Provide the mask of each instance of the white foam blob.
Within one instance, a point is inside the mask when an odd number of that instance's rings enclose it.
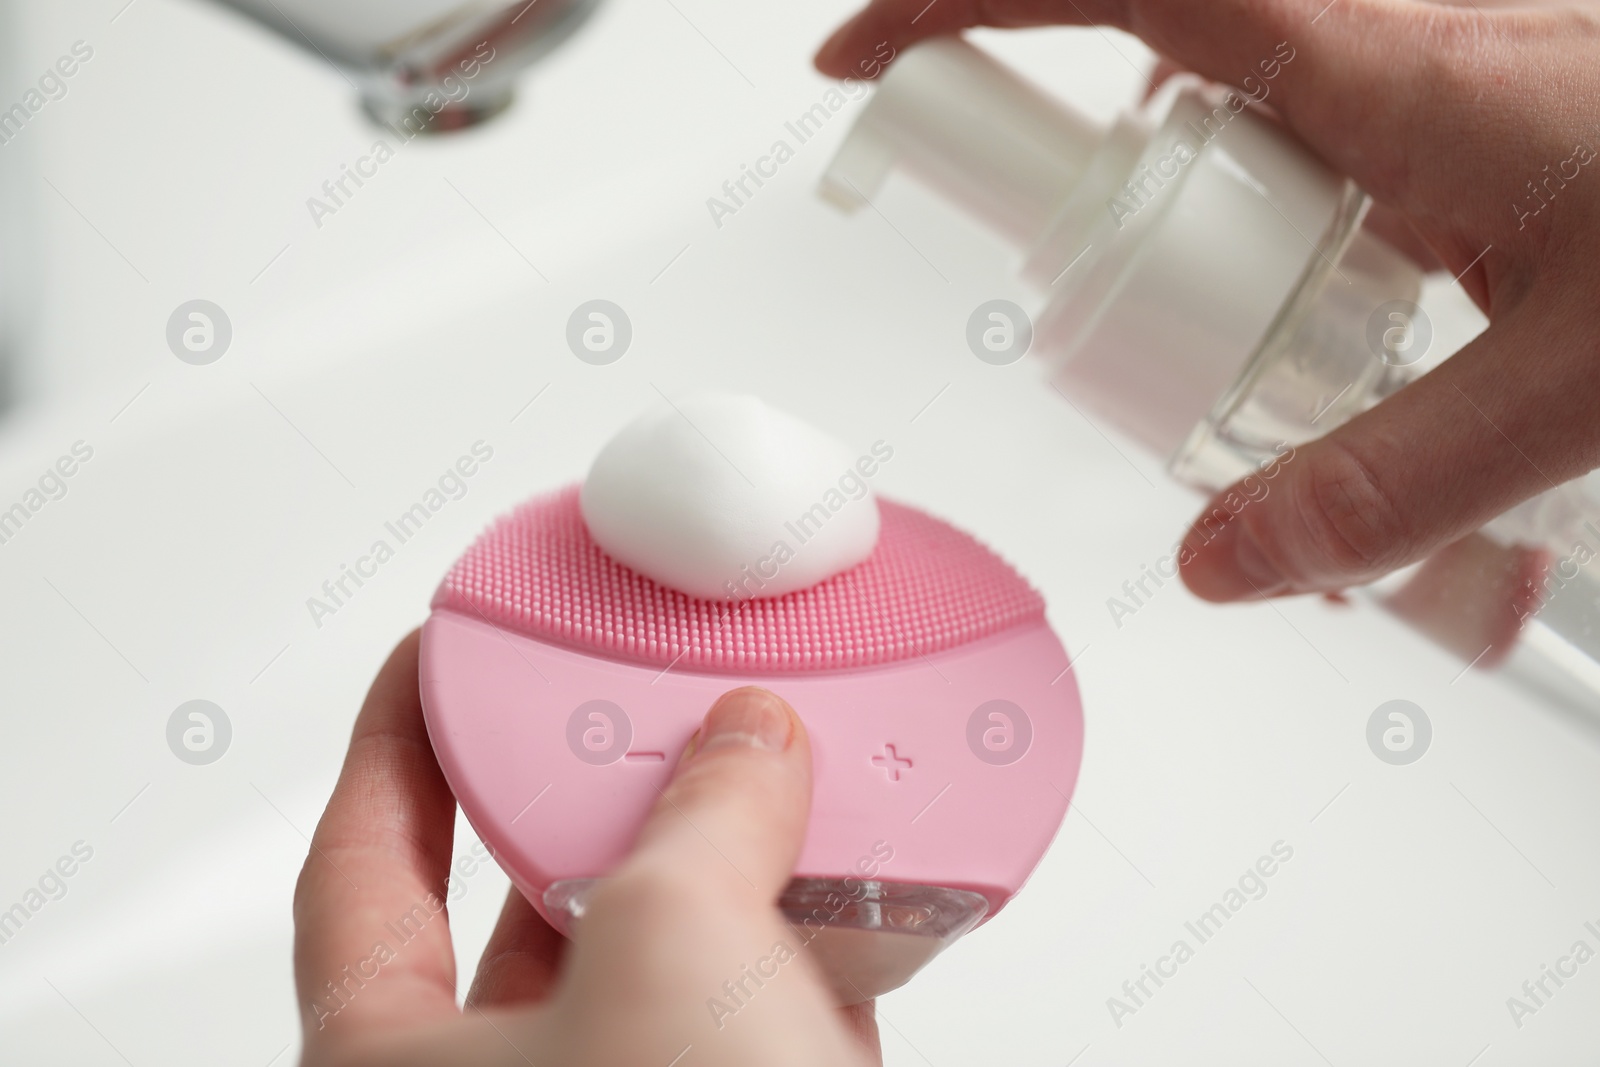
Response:
[[[581,510],[593,539],[612,557],[664,585],[702,599],[773,597],[810,587],[859,563],[872,553],[879,534],[879,512],[863,471],[871,472],[870,462],[820,430],[750,395],[703,394],[660,406],[627,425],[599,452],[581,489]]]

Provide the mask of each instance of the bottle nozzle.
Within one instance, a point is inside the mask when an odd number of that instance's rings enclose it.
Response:
[[[1102,125],[1060,101],[1052,99],[959,37],[929,39],[901,55],[881,80],[875,94],[822,178],[820,194],[847,212],[868,204],[892,169],[903,168],[942,192],[1024,248],[1034,243],[1072,189],[1106,131]]]

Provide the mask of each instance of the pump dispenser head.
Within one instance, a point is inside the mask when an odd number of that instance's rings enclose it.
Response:
[[[821,179],[821,194],[847,211],[857,210],[878,192],[891,169],[902,167],[1020,245],[1031,244],[1057,212],[1107,131],[1089,116],[1047,96],[985,54],[955,37],[929,41],[903,54],[879,84],[876,94]]]

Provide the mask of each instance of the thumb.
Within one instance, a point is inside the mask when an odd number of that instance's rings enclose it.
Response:
[[[595,892],[574,940],[569,969],[551,1017],[570,1053],[550,1060],[563,1063],[669,1063],[694,1048],[694,1063],[724,1067],[735,1064],[860,1064],[864,1050],[833,1014],[829,991],[815,970],[816,961],[773,905],[790,877],[804,839],[810,805],[811,757],[806,732],[790,705],[766,689],[747,687],[728,692],[713,705],[643,827],[633,852]],[[868,1009],[845,1016],[861,1025]]]
[[[1214,498],[1189,530],[1179,557],[1185,583],[1198,595],[1212,602],[1331,590],[1366,582],[1429,556],[1522,501],[1593,469],[1600,460],[1600,441],[1591,429],[1600,386],[1583,345],[1562,340],[1564,310],[1552,296],[1522,304],[1445,363],[1325,438],[1297,449],[1261,479],[1253,475]]]
[[[623,1039],[636,1063],[639,1047],[660,1047],[662,1063],[689,1043],[730,1053],[762,1038],[757,1020],[774,1013],[794,1025],[827,1012],[828,1000],[818,981],[787,981],[788,995],[756,997],[749,1024],[729,1031],[707,1006],[706,996],[720,996],[723,982],[777,949],[788,930],[773,905],[789,877],[805,834],[811,785],[810,756],[805,731],[789,705],[765,689],[747,687],[725,694],[711,708],[641,830],[634,851],[596,890],[576,934],[558,1016],[585,1048],[599,1041],[586,1058],[571,1055],[561,1062],[624,1062],[608,1042]],[[735,1061],[700,1051],[700,1062],[727,1063]],[[626,1017],[616,1017],[615,1003],[628,1004]]]
[[[618,873],[618,880],[668,874],[674,879],[687,878],[726,901],[730,897],[714,892],[719,886],[735,899],[751,899],[770,906],[788,881],[803,841],[810,809],[811,759],[807,733],[791,706],[771,691],[752,686],[733,690],[717,700],[685,750],[674,777],[661,794],[638,837],[634,851]]]

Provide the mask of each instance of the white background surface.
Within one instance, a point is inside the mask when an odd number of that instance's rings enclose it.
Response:
[[[845,6],[618,0],[526,82],[516,109],[481,132],[407,147],[337,215],[314,227],[304,201],[372,142],[345,83],[318,61],[203,3],[28,0],[0,91],[5,106],[78,38],[96,55],[24,132],[40,289],[27,410],[0,426],[0,506],[81,438],[95,456],[0,554],[2,908],[81,839],[95,855],[0,953],[0,1060],[7,1064],[288,1064],[297,1046],[288,897],[365,686],[391,644],[422,619],[433,585],[482,524],[523,497],[579,477],[601,440],[657,396],[713,386],[755,391],[854,443],[893,442],[878,488],[947,517],[991,543],[1041,588],[1078,667],[1087,710],[1087,753],[1073,813],[1023,896],[880,1007],[891,1065],[1580,1063],[1592,1054],[1600,962],[1591,962],[1518,1030],[1505,1001],[1600,920],[1598,735],[1454,661],[1372,610],[1311,602],[1210,609],[1172,583],[1118,629],[1105,601],[1174,544],[1196,502],[1126,443],[1088,424],[1021,366],[981,365],[962,340],[967,313],[997,295],[1035,305],[1012,279],[1013,257],[909,186],[890,185],[874,214],[839,217],[811,192],[849,117],[842,113],[720,230],[704,203],[826,90],[806,60]],[[1146,53],[1114,34],[1052,31],[988,40],[1037,78],[1103,113],[1136,92]],[[495,459],[334,617],[315,627],[305,603],[478,438],[493,444]],[[1116,1027],[1105,1005],[1279,839],[1295,856],[1143,1009]],[[569,311],[594,296],[617,301],[633,319],[633,349],[609,368],[580,364],[562,342]],[[196,296],[219,302],[234,322],[232,350],[208,368],[180,364],[163,341],[171,309]],[[1408,768],[1379,763],[1363,739],[1368,715],[1392,697],[1417,701],[1434,721],[1433,750]],[[167,716],[194,697],[217,701],[234,723],[232,749],[208,768],[183,765],[165,747]],[[472,878],[451,913],[464,968],[477,956],[506,885],[492,869]]]

